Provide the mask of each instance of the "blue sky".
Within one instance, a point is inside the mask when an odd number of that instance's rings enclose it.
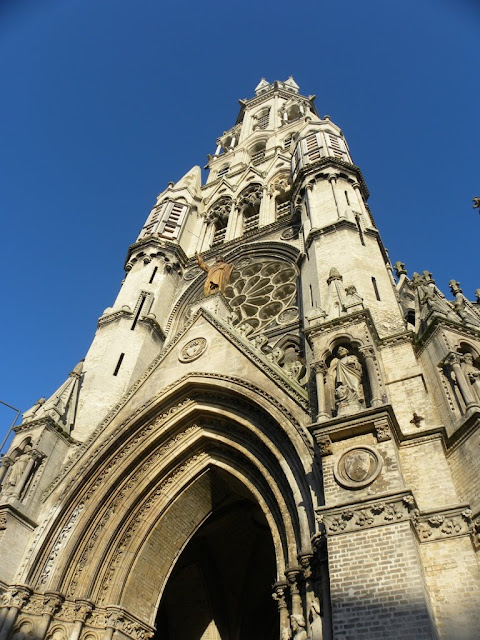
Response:
[[[103,308],[111,305],[122,280],[124,258],[159,192],[213,152],[216,138],[236,121],[239,98],[250,97],[262,75],[271,81],[293,75],[303,94],[316,94],[319,114],[327,114],[343,129],[356,164],[360,165],[370,190],[370,205],[392,260],[404,260],[410,273],[428,269],[447,295],[449,278],[458,279],[469,298],[480,285],[477,266],[480,219],[470,200],[480,193],[479,166],[479,4],[465,0],[363,0],[286,2],[133,0],[4,0],[0,5],[1,128],[0,187],[3,232],[0,399],[25,411],[38,397],[50,395],[87,351]],[[0,431],[5,431],[14,414],[0,407]]]

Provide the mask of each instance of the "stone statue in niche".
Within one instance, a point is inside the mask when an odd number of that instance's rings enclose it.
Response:
[[[14,461],[7,479],[6,485],[6,492],[9,493],[13,492],[21,480],[31,456],[32,446],[28,443],[23,451],[23,452],[18,455]]]
[[[474,363],[473,355],[469,352],[465,352],[461,358],[461,367],[464,372],[466,377],[474,388],[480,399],[480,370]]]
[[[290,616],[291,622],[291,628],[293,633],[292,638],[294,640],[308,640],[308,636],[305,627],[305,621],[303,616],[299,614],[294,614]]]
[[[200,268],[207,273],[207,275],[204,287],[204,295],[208,296],[218,292],[224,293],[226,287],[230,278],[233,268],[233,264],[226,262],[223,256],[217,256],[213,265],[209,267],[197,252],[195,255]]]
[[[311,603],[309,614],[311,640],[323,640],[323,628],[321,614],[321,607],[319,599],[315,596]]]
[[[356,355],[350,353],[349,349],[344,346],[339,346],[336,353],[336,357],[332,361],[330,365],[330,374],[333,380],[334,398],[334,404],[338,415],[346,415],[360,410],[365,407],[365,399],[362,378],[363,373],[361,364]]]

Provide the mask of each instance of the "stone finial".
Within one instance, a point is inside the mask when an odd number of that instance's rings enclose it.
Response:
[[[474,196],[473,199],[473,208],[477,208],[480,212],[480,197],[478,196]]]
[[[460,287],[460,282],[456,281],[453,279],[449,281],[449,287],[453,295],[457,295],[458,293],[462,294],[462,290]]]
[[[432,276],[432,273],[427,270],[423,270],[422,274],[427,284],[435,284],[435,282]]]
[[[475,290],[476,302],[479,303],[480,303],[480,288]]]
[[[405,268],[405,263],[401,262],[402,261],[398,261],[394,263],[393,267],[395,270],[397,277],[399,277],[402,275],[407,275],[407,271]]]
[[[343,278],[336,267],[332,267],[329,273],[329,277],[328,277],[327,282],[329,285],[332,281],[337,280],[343,280]]]

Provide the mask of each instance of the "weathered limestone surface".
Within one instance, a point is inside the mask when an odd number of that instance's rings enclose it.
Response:
[[[405,639],[473,640],[478,637],[480,602],[480,317],[479,302],[469,302],[457,281],[451,279],[448,299],[428,272],[409,274],[403,262],[391,264],[368,206],[368,189],[338,126],[315,111],[314,96],[302,96],[293,78],[280,82],[260,81],[251,100],[242,101],[236,125],[218,137],[216,152],[208,157],[209,176],[202,186],[199,166],[162,191],[125,259],[125,276],[116,299],[101,315],[90,350],[50,398],[41,398],[24,415],[0,467],[0,640],[146,640],[150,638],[278,638],[282,640]],[[224,265],[221,279],[214,266]]]

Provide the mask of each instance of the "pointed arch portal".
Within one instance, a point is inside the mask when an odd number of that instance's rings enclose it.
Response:
[[[261,509],[250,492],[232,475],[219,469],[211,468],[197,481],[203,485],[202,491],[209,500],[212,510],[177,557],[161,597],[156,623],[158,640],[180,640],[187,638],[194,640],[276,640],[279,636],[279,625],[277,607],[272,597],[272,586],[276,578],[276,562],[273,542],[268,524]]]

